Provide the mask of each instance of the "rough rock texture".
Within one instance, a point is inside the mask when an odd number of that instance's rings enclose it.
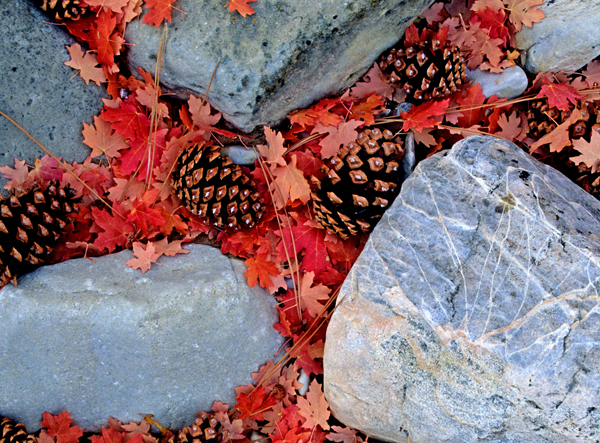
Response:
[[[49,18],[26,0],[0,1],[0,92],[0,109],[11,117],[53,153],[66,160],[82,162],[91,150],[82,143],[82,122],[91,123],[102,107],[102,97],[108,97],[101,87],[92,83],[87,86],[79,76],[73,77],[76,71],[63,63],[71,59],[65,46],[76,42],[61,27],[48,23]],[[35,157],[41,157],[46,154],[17,128],[4,118],[0,116],[0,165],[14,166],[14,158],[19,158],[33,164]],[[7,181],[0,176],[0,189]]]
[[[511,99],[519,96],[527,89],[528,81],[525,71],[519,65],[506,69],[501,73],[493,73],[476,69],[472,71],[468,71],[467,76],[468,80],[476,84],[480,84],[482,88],[482,93],[488,98],[495,94],[499,98],[504,98]]]
[[[597,30],[600,26],[600,0],[545,0],[545,4],[539,7],[547,16],[539,23],[534,23],[532,28],[524,27],[516,35],[518,49],[527,50],[525,69],[532,73],[551,71],[555,72],[560,71],[572,72],[582,67],[591,60],[600,55],[600,34]]]
[[[185,21],[181,13],[174,12],[169,30],[169,39],[161,74],[161,83],[170,88],[190,91],[203,97],[218,59],[220,63],[207,99],[236,126],[248,131],[258,125],[271,125],[281,120],[291,110],[306,107],[314,101],[351,85],[370,68],[381,53],[400,39],[407,25],[434,1],[432,0],[382,0],[378,1],[352,0],[345,1],[331,0],[316,2],[312,0],[262,0],[251,5],[257,13],[244,18],[228,12],[221,2],[200,2],[193,0],[179,0],[176,6],[187,13]],[[161,32],[139,21],[127,26],[126,40],[135,45],[129,47],[128,62],[134,73],[136,65],[154,73]]]
[[[324,361],[325,393],[335,416],[348,425],[358,428],[375,438],[406,443],[549,443],[600,442],[600,203],[556,171],[532,159],[512,143],[489,137],[471,137],[456,144],[453,149],[424,160],[404,183],[399,197],[380,221],[341,289],[339,304],[328,327]]]
[[[144,414],[153,414],[156,421],[169,428],[179,428],[191,424],[199,410],[209,410],[216,399],[233,406],[235,402],[234,387],[251,381],[250,374],[274,356],[283,342],[272,326],[278,319],[273,298],[259,287],[249,288],[244,277],[244,262],[230,259],[209,246],[189,245],[190,254],[160,258],[159,264],[144,274],[126,267],[125,262],[133,255],[128,251],[91,260],[79,259],[39,269],[21,278],[17,287],[7,286],[0,293],[0,414],[22,421],[30,431],[37,430],[44,410],[57,414],[67,409],[80,427],[89,430],[99,430],[111,415],[122,422],[139,421]]]

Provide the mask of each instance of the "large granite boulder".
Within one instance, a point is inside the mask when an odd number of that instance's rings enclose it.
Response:
[[[188,91],[200,96],[204,95],[217,61],[221,60],[208,96],[210,103],[223,112],[225,118],[241,129],[249,131],[258,125],[271,125],[277,123],[292,110],[306,107],[314,101],[335,93],[352,84],[369,69],[380,54],[399,40],[412,20],[431,4],[434,0],[382,0],[376,1],[354,0],[344,1],[332,0],[316,2],[312,0],[261,0],[251,5],[257,13],[246,17],[228,12],[224,2],[213,1],[179,0],[176,7],[187,13],[185,17],[177,11],[173,12],[165,58],[161,73],[161,83],[169,88],[183,92]],[[138,65],[150,72],[154,72],[162,31],[138,21],[128,25],[125,37],[132,45],[128,47],[128,64],[134,73]]]
[[[0,1],[0,103],[0,109],[23,127],[55,155],[69,161],[83,162],[91,150],[82,143],[83,122],[92,124],[94,115],[98,115],[102,107],[102,97],[108,97],[103,87],[92,84],[86,85],[81,77],[73,76],[76,71],[63,63],[71,59],[65,46],[75,43],[74,39],[64,31],[62,27],[53,25],[46,16],[27,0]],[[38,146],[5,118],[0,117],[0,165],[14,166],[14,158],[25,160],[32,165],[35,159],[46,154]],[[0,190],[7,180],[0,176]]]
[[[99,430],[111,416],[123,422],[138,421],[146,414],[151,414],[164,426],[174,429],[191,424],[200,410],[209,410],[215,400],[235,405],[234,387],[252,382],[250,375],[276,354],[283,341],[272,326],[278,319],[274,298],[259,287],[251,288],[246,284],[244,263],[224,256],[218,249],[200,245],[188,245],[189,254],[162,258],[145,275],[124,265],[132,255],[130,251],[97,258],[95,263],[84,258],[42,268],[20,278],[18,287],[6,286],[0,293],[0,416],[8,416],[24,423],[30,431],[37,430],[44,410],[56,414],[67,410],[79,426],[87,430]]]
[[[334,415],[344,423],[385,441],[420,443],[533,443],[598,442],[600,436],[600,203],[556,171],[538,162],[510,142],[489,137],[471,137],[420,163],[402,187],[401,194],[380,221],[337,296],[340,301],[328,327],[324,361],[325,393]]]
[[[597,31],[600,26],[600,0],[544,0],[544,4],[539,7],[547,15],[540,23],[533,23],[533,27],[523,27],[521,31],[516,34],[517,48],[526,51],[525,67],[530,73],[563,71],[572,72],[582,67],[600,54],[600,35]]]

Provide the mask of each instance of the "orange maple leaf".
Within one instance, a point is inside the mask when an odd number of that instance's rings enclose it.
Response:
[[[316,317],[323,311],[324,305],[319,302],[322,301],[327,301],[331,292],[331,289],[324,285],[320,284],[313,286],[315,272],[309,271],[303,275],[301,281],[299,289],[300,299],[302,308],[307,310],[307,311],[311,317]]]
[[[23,186],[27,179],[28,174],[29,170],[24,160],[19,160],[15,158],[14,161],[14,168],[7,166],[0,166],[0,173],[6,178],[10,180],[9,182],[4,185],[4,189],[18,188],[16,187]]]
[[[156,261],[160,256],[160,254],[156,253],[155,246],[150,242],[146,245],[139,242],[134,242],[132,246],[133,246],[133,254],[135,258],[128,260],[125,264],[133,269],[140,269],[143,274],[149,270],[152,263],[156,263]]]
[[[258,282],[262,288],[267,288],[272,285],[270,276],[276,276],[280,274],[273,262],[267,260],[267,255],[263,254],[246,260],[245,263],[247,265],[248,269],[245,274],[249,285],[253,288]]]
[[[84,53],[80,45],[76,43],[66,47],[72,59],[63,64],[78,70],[81,76],[87,85],[90,80],[99,85],[107,80],[104,70],[96,65],[99,64],[95,55],[90,52]]]
[[[391,100],[393,97],[394,89],[387,81],[378,64],[374,63],[373,67],[363,76],[362,81],[357,82],[350,90],[350,95],[354,97],[363,98],[370,94],[374,93],[379,96],[385,97]]]
[[[94,119],[94,125],[90,125],[83,123],[84,128],[82,132],[84,138],[83,143],[93,149],[89,156],[90,158],[94,158],[104,154],[109,161],[120,156],[119,150],[128,148],[124,138],[112,130],[111,124],[95,116]]]
[[[329,158],[337,154],[341,146],[345,145],[355,140],[358,136],[357,128],[363,125],[363,122],[359,120],[349,120],[340,122],[337,126],[325,126],[320,123],[316,124],[311,134],[321,133],[322,134],[328,133],[328,135],[319,141],[319,144],[322,148],[320,154],[323,159]]]
[[[302,416],[307,420],[301,425],[308,430],[318,425],[324,430],[329,430],[330,426],[327,422],[330,416],[329,405],[322,391],[321,384],[319,384],[317,380],[314,380],[310,383],[306,398],[299,396],[297,397],[298,413]]]
[[[122,13],[123,7],[127,6],[130,0],[86,0],[87,5],[92,6],[98,6],[102,7],[104,11],[108,11],[109,9],[116,13]]]
[[[591,168],[591,172],[594,173],[600,168],[600,133],[597,131],[592,131],[590,142],[588,142],[583,138],[573,140],[573,147],[582,154],[575,157],[571,157],[571,160],[576,164],[583,162],[585,165]]]
[[[256,2],[258,0],[232,0],[226,4],[225,7],[229,6],[229,12],[237,11],[241,15],[244,17],[251,15],[255,13],[255,11],[248,3],[252,2]]]
[[[104,65],[112,66],[114,63],[115,49],[113,45],[117,42],[116,41],[113,35],[116,25],[116,17],[112,15],[112,11],[100,11],[98,17],[95,21],[95,28],[93,28],[89,35],[89,42],[92,47],[97,50],[97,56],[98,62]]]
[[[570,126],[574,124],[579,119],[580,115],[579,109],[575,108],[570,117],[551,132],[532,144],[529,149],[529,153],[533,153],[538,148],[549,143],[549,148],[551,152],[560,152],[566,145],[567,147],[571,142],[569,130]]]
[[[282,155],[286,152],[284,145],[284,140],[281,134],[270,129],[269,127],[265,126],[264,129],[267,145],[257,145],[256,147],[258,151],[264,159],[265,163],[267,163],[272,170],[278,165],[283,166],[287,165]]]
[[[503,0],[506,7],[510,13],[509,18],[510,22],[514,25],[516,31],[520,31],[523,25],[528,27],[532,27],[534,22],[538,23],[545,17],[545,13],[536,6],[544,4],[544,0]]]
[[[296,155],[291,155],[291,161],[285,166],[278,167],[272,172],[275,178],[274,182],[276,186],[274,190],[275,203],[277,208],[281,208],[286,204],[288,200],[294,201],[299,199],[303,203],[307,203],[310,197],[310,187],[303,173],[296,166],[297,159]]]
[[[521,126],[521,119],[517,112],[518,111],[514,111],[507,117],[507,113],[503,113],[498,120],[498,124],[502,129],[501,131],[494,133],[494,136],[502,138],[512,142],[520,137],[524,129]]]
[[[150,25],[154,25],[157,29],[164,21],[171,22],[171,5],[176,0],[146,0],[144,6],[149,9],[144,18],[142,22]]]

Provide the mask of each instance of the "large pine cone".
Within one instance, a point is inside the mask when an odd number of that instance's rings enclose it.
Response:
[[[387,76],[389,83],[395,85],[404,90],[407,95],[407,100],[416,103],[429,100],[442,98],[460,90],[461,86],[466,80],[466,67],[464,58],[460,53],[459,48],[446,41],[444,43],[432,37],[431,41],[424,41],[408,46],[403,43],[398,47],[391,49],[388,53],[383,55],[379,63],[380,68]]]
[[[34,0],[34,2],[51,18],[56,21],[72,20],[75,21],[79,19],[87,10],[87,6],[82,6],[80,0]]]
[[[37,443],[37,439],[32,435],[28,435],[26,428],[22,423],[16,423],[11,419],[6,417],[0,418],[0,443]]]
[[[356,140],[343,147],[338,154],[329,160],[324,169],[326,175],[322,181],[313,176],[311,180],[313,186],[312,199],[314,213],[319,224],[331,233],[337,234],[344,239],[362,233],[370,232],[386,210],[398,194],[404,175],[401,163],[405,152],[402,140],[394,141],[392,132],[388,130],[382,132],[377,128],[363,130]]]
[[[241,228],[252,228],[261,217],[264,211],[263,201],[256,189],[254,181],[244,173],[241,167],[235,164],[227,157],[222,157],[218,146],[208,145],[202,144],[191,145],[180,153],[172,179],[172,187],[175,193],[183,202],[186,208],[206,223],[222,228],[236,229]]]
[[[27,190],[12,190],[10,196],[0,201],[0,288],[10,282],[16,285],[17,277],[45,263],[54,246],[71,221],[69,215],[78,211],[78,205],[79,199],[75,197],[76,192],[67,185],[61,188],[57,180],[52,180],[46,189],[42,190],[39,184]]]

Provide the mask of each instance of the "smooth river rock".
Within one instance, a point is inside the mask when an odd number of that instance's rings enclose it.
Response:
[[[517,48],[526,51],[525,67],[530,73],[564,71],[569,73],[577,70],[599,55],[600,51],[600,0],[544,0],[544,4],[538,7],[547,15],[544,19],[530,27],[523,26],[522,30],[516,34]]]
[[[470,137],[420,163],[403,185],[401,193],[378,224],[340,291],[339,303],[328,328],[324,360],[325,395],[335,416],[347,425],[361,430],[376,439],[404,443],[594,443],[600,440],[600,203],[553,168],[541,164],[512,143],[490,137]]]
[[[79,259],[41,268],[20,278],[17,286],[7,285],[0,292],[0,415],[7,416],[24,423],[30,432],[38,429],[44,410],[56,414],[67,410],[80,428],[94,432],[105,426],[110,416],[124,423],[138,420],[150,413],[160,424],[173,430],[192,424],[198,411],[208,411],[216,400],[233,405],[235,401],[234,387],[251,382],[251,374],[275,355],[282,344],[282,339],[272,326],[278,319],[273,297],[259,287],[249,288],[244,275],[247,268],[243,262],[226,257],[217,249],[201,245],[188,245],[189,254],[162,258],[145,275],[124,265],[132,256],[131,250],[90,260]]]

